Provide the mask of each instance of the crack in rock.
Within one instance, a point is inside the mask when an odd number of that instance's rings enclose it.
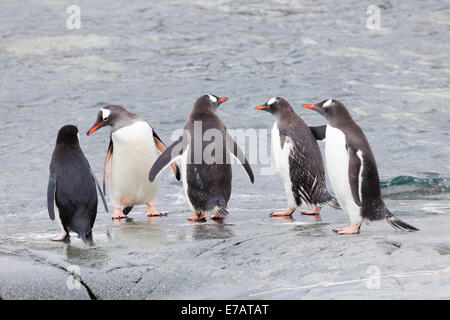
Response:
[[[67,269],[63,266],[58,265],[47,261],[35,254],[26,249],[25,249],[18,251],[12,251],[7,249],[1,248],[0,249],[0,250],[6,253],[8,253],[13,254],[32,259],[33,260],[42,264],[43,264],[60,269],[69,274],[81,284],[85,289],[89,296],[91,300],[99,300],[98,298],[93,292],[87,284],[82,280],[81,276]]]

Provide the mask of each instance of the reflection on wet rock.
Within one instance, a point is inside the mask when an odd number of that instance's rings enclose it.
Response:
[[[315,224],[305,224],[297,225],[294,227],[294,231],[298,231],[298,235],[304,236],[323,237],[324,237],[328,234],[329,235],[331,230],[327,229],[328,223],[317,223]]]
[[[95,245],[91,247],[85,246],[84,247],[71,245],[64,245],[62,251],[66,261],[71,264],[76,265],[85,266],[93,268],[98,268],[103,266],[108,259],[108,255],[106,250],[102,248]]]
[[[224,239],[233,237],[234,235],[230,228],[223,224],[198,224],[193,227],[192,234],[192,238],[197,240],[212,239]]]

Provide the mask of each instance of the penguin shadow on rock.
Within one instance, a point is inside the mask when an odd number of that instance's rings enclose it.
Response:
[[[49,215],[51,220],[57,219],[59,225],[62,231],[62,236],[52,239],[52,241],[70,242],[70,232],[76,232],[82,241],[91,245],[93,244],[93,234],[92,230],[96,219],[98,202],[97,193],[97,187],[102,200],[103,204],[107,213],[108,210],[105,199],[95,176],[89,164],[80,147],[78,131],[77,127],[72,125],[65,125],[59,130],[54,151],[52,155],[47,193],[47,206]]]
[[[110,198],[114,208],[112,219],[124,219],[135,205],[147,205],[146,216],[151,217],[158,217],[167,215],[167,213],[156,211],[155,206],[159,188],[159,177],[150,183],[148,179],[148,173],[158,156],[158,150],[163,153],[167,148],[154,129],[144,119],[120,106],[114,105],[106,105],[99,111],[96,121],[86,135],[91,135],[99,129],[107,126],[111,127],[110,140],[104,165],[103,186],[103,192],[106,193],[106,185],[108,181]],[[170,164],[177,180],[180,180],[180,172],[177,164]]]
[[[325,139],[325,151],[327,170],[331,184],[338,200],[350,218],[351,226],[332,230],[340,234],[354,234],[359,233],[361,225],[364,220],[371,221],[385,219],[395,229],[406,231],[415,231],[420,230],[395,217],[386,206],[381,195],[380,183],[376,161],[368,141],[362,130],[353,119],[345,106],[336,99],[328,99],[312,105],[304,105],[304,108],[311,109],[317,112],[327,120],[327,124],[317,130],[320,140]]]
[[[187,220],[197,222],[206,222],[206,216],[212,214],[211,219],[217,222],[225,219],[228,214],[227,206],[231,195],[232,170],[230,156],[235,157],[245,170],[251,182],[254,183],[254,176],[249,163],[244,154],[228,133],[226,127],[217,114],[217,110],[228,98],[207,94],[198,98],[186,122],[183,135],[163,152],[158,158],[149,172],[148,177],[151,182],[156,181],[160,173],[177,159],[181,159],[183,187],[188,200],[189,206],[194,215]],[[210,140],[206,137],[211,134]]]
[[[271,134],[272,154],[280,177],[284,185],[284,189],[288,204],[288,208],[284,211],[271,213],[271,217],[290,220],[292,219],[292,215],[298,207],[311,206],[315,206],[314,210],[301,212],[305,215],[316,215],[316,221],[320,221],[319,215],[322,207],[327,205],[340,210],[339,202],[327,191],[324,164],[317,141],[321,127],[308,127],[301,117],[295,113],[288,101],[280,97],[274,97],[269,100],[263,105],[256,107],[256,110],[260,110],[268,112],[275,116],[275,122],[272,128]]]

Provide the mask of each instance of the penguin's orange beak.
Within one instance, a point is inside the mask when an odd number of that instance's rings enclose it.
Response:
[[[254,109],[256,110],[263,110],[267,109],[267,106],[259,106]]]
[[[318,107],[311,105],[303,105],[304,108],[311,109],[318,109]]]
[[[219,104],[223,103],[229,100],[228,99],[227,97],[224,97],[219,99]]]
[[[88,136],[92,134],[100,128],[104,123],[105,122],[100,122],[99,124],[95,124],[87,133]]]

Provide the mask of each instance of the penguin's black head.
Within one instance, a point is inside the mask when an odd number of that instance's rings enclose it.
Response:
[[[304,105],[304,108],[311,109],[319,113],[327,119],[327,121],[337,121],[338,119],[351,118],[350,114],[346,108],[342,103],[335,99],[328,99],[312,105]]]
[[[78,144],[78,129],[76,126],[72,125],[65,125],[59,130],[56,143],[59,144]]]
[[[284,99],[280,97],[274,97],[269,100],[263,105],[256,107],[256,110],[263,110],[271,113],[275,115],[277,115],[284,112],[284,111],[288,111],[292,109],[289,103]]]
[[[209,94],[202,96],[196,100],[194,108],[205,108],[214,110],[222,104],[222,103],[227,101],[229,99],[226,97],[221,97],[223,98],[214,95]]]
[[[120,114],[125,113],[129,113],[123,107],[115,105],[107,105],[100,110],[98,114],[97,119],[93,126],[92,127],[87,133],[88,136],[92,134],[100,128],[104,126],[111,126],[111,127],[116,123],[118,119]]]

